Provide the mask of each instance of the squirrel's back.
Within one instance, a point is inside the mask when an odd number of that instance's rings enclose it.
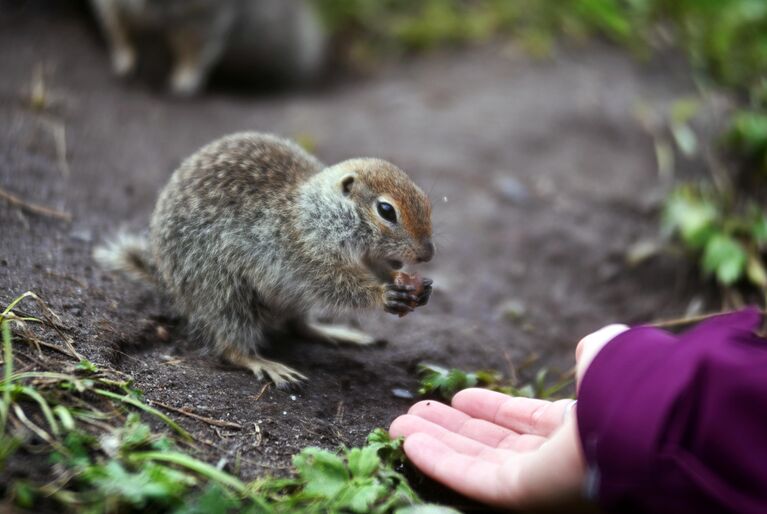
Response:
[[[259,217],[262,210],[275,206],[284,206],[283,202],[304,179],[322,170],[323,164],[292,141],[269,134],[253,132],[242,132],[223,137],[205,146],[184,161],[174,174],[160,196],[154,218],[163,218],[169,208],[181,205],[189,208],[183,208],[181,214],[188,216],[193,223],[207,223],[220,219],[246,219],[250,216]]]
[[[134,278],[156,282],[161,279],[168,285],[173,274],[183,270],[186,275],[202,271],[195,263],[205,259],[190,252],[198,252],[202,241],[210,261],[217,265],[216,256],[229,260],[238,251],[237,242],[246,239],[253,243],[252,235],[261,233],[260,242],[265,248],[274,246],[276,237],[281,239],[280,226],[288,211],[285,206],[291,202],[297,187],[308,177],[322,170],[323,164],[292,141],[268,134],[244,132],[225,136],[203,147],[184,161],[174,173],[160,195],[150,224],[150,237],[122,233],[94,249],[94,257],[104,269],[124,272]],[[269,252],[261,250],[266,257]]]
[[[160,195],[150,224],[151,250],[163,281],[168,287],[181,289],[197,281],[220,280],[219,274],[224,269],[251,270],[255,273],[272,273],[283,259],[290,237],[285,228],[291,225],[289,218],[298,188],[308,177],[322,170],[322,163],[291,141],[267,134],[246,132],[226,136],[205,146],[182,163]]]

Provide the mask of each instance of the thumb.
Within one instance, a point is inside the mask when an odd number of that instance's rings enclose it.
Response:
[[[585,374],[587,369],[597,354],[601,351],[603,347],[617,336],[630,328],[626,325],[622,324],[610,324],[588,335],[581,339],[576,348],[575,354],[576,360],[576,371],[577,383],[579,384]]]

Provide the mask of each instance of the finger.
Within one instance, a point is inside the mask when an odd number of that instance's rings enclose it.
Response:
[[[523,451],[536,448],[545,441],[545,438],[538,438],[522,437],[519,433],[483,419],[475,419],[463,412],[438,402],[432,401],[422,401],[412,406],[408,412],[411,415],[420,417],[444,428],[449,431],[467,437],[490,447]]]
[[[576,348],[576,373],[577,383],[579,383],[588,367],[595,357],[601,350],[607,344],[620,334],[629,329],[628,326],[621,324],[613,324],[604,327],[584,337],[578,344]]]
[[[472,388],[461,391],[454,396],[452,402],[453,407],[468,416],[482,419],[520,434],[531,434],[541,436],[547,436],[562,424],[567,408],[572,402],[568,400],[562,400],[555,402],[519,397],[513,397],[497,392],[476,388]]]
[[[440,426],[450,431],[472,439],[487,446],[503,449],[508,449],[516,451],[526,451],[537,448],[545,442],[546,438],[535,435],[520,434],[514,431],[482,419],[475,419],[463,412],[438,402],[432,401],[422,401],[412,406],[409,411],[410,415],[417,416]]]
[[[405,439],[404,450],[408,457],[424,474],[454,490],[466,496],[487,504],[503,505],[514,492],[508,490],[508,484],[501,483],[500,465],[456,452],[446,444],[427,434],[421,433],[416,433]]]
[[[389,430],[392,437],[408,437],[416,433],[423,433],[433,437],[448,446],[456,452],[486,460],[490,462],[501,463],[514,454],[508,449],[498,449],[488,446],[477,441],[446,429],[421,417],[410,415],[403,415],[394,420]]]

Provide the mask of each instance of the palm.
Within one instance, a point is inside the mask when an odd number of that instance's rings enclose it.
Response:
[[[455,395],[451,407],[435,401],[423,401],[414,405],[407,414],[396,419],[389,430],[393,436],[406,436],[405,450],[410,460],[427,475],[462,494],[485,503],[501,506],[519,506],[557,500],[577,494],[584,474],[584,467],[573,416],[566,416],[569,400],[553,402],[508,396],[500,393],[479,389],[467,389]]]

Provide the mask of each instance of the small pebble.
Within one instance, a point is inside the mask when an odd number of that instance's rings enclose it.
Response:
[[[500,198],[512,204],[524,204],[529,200],[530,194],[527,187],[517,179],[510,176],[503,176],[498,178],[494,182],[494,187]]]
[[[413,399],[414,397],[413,392],[412,394],[409,390],[402,388],[393,388],[391,391],[394,397],[405,399]]]
[[[296,401],[297,399],[296,395],[290,395],[290,399],[293,401]]]
[[[79,227],[71,230],[69,235],[73,239],[78,241],[87,243],[91,242],[93,238],[91,230],[83,227]]]

